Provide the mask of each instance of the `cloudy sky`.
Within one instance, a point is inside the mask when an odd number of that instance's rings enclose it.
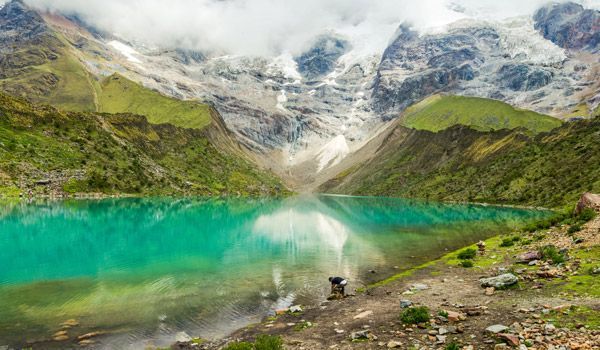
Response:
[[[275,55],[285,52],[295,54],[305,48],[315,36],[333,30],[348,37],[361,50],[372,51],[382,50],[388,42],[401,22],[409,21],[418,29],[437,27],[462,18],[495,19],[530,14],[549,0],[316,0],[84,0],[25,0],[29,4],[41,9],[79,15],[85,21],[101,29],[128,39],[166,47],[181,47],[235,54],[252,55]],[[600,0],[582,0],[586,6],[600,8]]]

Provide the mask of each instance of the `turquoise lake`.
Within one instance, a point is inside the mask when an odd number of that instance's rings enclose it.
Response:
[[[108,334],[98,339],[103,347],[120,349],[169,344],[184,332],[193,336],[214,338],[259,320],[273,310],[297,303],[307,305],[325,299],[328,292],[328,275],[339,275],[349,278],[349,291],[440,256],[446,252],[547,216],[549,212],[492,206],[439,204],[397,199],[330,196],[300,196],[281,199],[234,199],[170,198],[46,201],[27,203],[0,204],[0,345],[22,345],[28,342],[39,348],[59,346],[48,341],[67,319],[75,319],[80,325],[68,331],[71,338],[90,331],[102,331]]]

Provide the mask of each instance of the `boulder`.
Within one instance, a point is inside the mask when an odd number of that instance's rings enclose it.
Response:
[[[576,206],[575,212],[576,214],[580,214],[585,208],[591,208],[597,211],[600,211],[600,195],[596,194],[588,193],[584,193],[578,202]]]
[[[517,262],[520,263],[528,263],[532,261],[538,260],[542,258],[540,252],[538,251],[531,251],[523,253],[517,256]]]
[[[506,273],[498,276],[487,278],[480,279],[481,287],[493,287],[499,289],[507,287],[515,284],[518,282],[518,278],[514,275],[510,273]]]

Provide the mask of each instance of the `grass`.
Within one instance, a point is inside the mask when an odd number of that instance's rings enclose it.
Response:
[[[99,109],[101,112],[114,113],[122,113],[127,112],[146,116],[151,123],[169,123],[180,127],[201,129],[211,124],[211,109],[208,105],[192,101],[184,101],[164,96],[157,92],[146,88],[118,74],[114,74],[101,82],[101,92],[99,98]]]
[[[458,264],[461,266],[465,268],[470,268],[474,266],[474,262],[470,260],[463,260]]]
[[[456,343],[453,342],[448,344],[443,348],[446,350],[460,350],[461,348],[461,346]]]
[[[574,329],[583,324],[587,329],[596,330],[600,329],[600,312],[589,307],[581,306],[575,306],[566,311],[567,312],[553,311],[544,317],[547,322],[553,323],[556,327]]]
[[[254,343],[248,342],[233,342],[229,344],[222,348],[222,350],[284,350],[283,343],[281,337],[277,336],[263,335],[259,335],[256,339]]]
[[[567,232],[570,236],[571,235],[582,230],[582,226],[579,224],[575,224],[570,226]]]
[[[258,169],[241,157],[216,148],[209,140],[203,130],[185,129],[169,125],[152,125],[143,117],[128,114],[102,115],[90,113],[68,113],[48,107],[33,106],[26,101],[0,94],[0,154],[1,194],[8,197],[32,188],[35,194],[47,194],[51,188],[44,186],[35,186],[35,181],[46,178],[53,178],[57,186],[68,194],[98,192],[109,194],[120,193],[152,195],[179,194],[212,195],[255,195],[280,193],[283,187],[273,175]]]
[[[458,253],[457,256],[458,259],[463,260],[471,259],[475,258],[477,254],[477,250],[474,248],[466,248]]]
[[[372,158],[339,180],[328,182],[321,186],[320,192],[377,196],[421,198],[431,200],[461,202],[466,201],[505,204],[516,204],[561,209],[567,204],[575,203],[584,192],[600,192],[600,153],[597,148],[597,136],[600,131],[600,118],[567,123],[560,127],[533,137],[518,130],[509,131],[479,132],[469,128],[455,126],[437,133],[407,129],[398,125]]]
[[[561,125],[561,121],[552,117],[527,110],[518,109],[500,101],[475,97],[455,96],[434,95],[408,108],[402,118],[403,125],[412,128],[436,132],[458,124],[469,126],[477,130],[486,131],[504,129],[524,128],[534,133],[548,131]]]
[[[558,249],[558,248],[553,245],[547,245],[545,246],[540,248],[540,254],[542,258],[542,259],[550,261],[555,265],[563,263],[567,260],[563,253],[561,253]]]
[[[429,321],[430,317],[428,308],[424,306],[420,306],[418,307],[414,307],[408,308],[401,312],[400,316],[400,320],[405,324],[415,324],[427,322]]]
[[[516,245],[514,244],[520,240],[520,237],[518,236],[514,236],[512,237],[503,238],[502,243],[501,241],[500,247],[510,247]]]

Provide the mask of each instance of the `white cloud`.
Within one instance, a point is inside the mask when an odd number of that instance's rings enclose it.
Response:
[[[353,0],[304,0],[300,1],[268,0],[45,0],[26,0],[27,3],[41,9],[76,14],[84,20],[100,29],[119,35],[127,39],[165,47],[177,47],[246,55],[277,55],[285,52],[298,53],[317,35],[332,29],[359,43],[362,50],[377,52],[383,49],[401,22],[410,20],[418,29],[443,25],[464,17],[476,17],[498,19],[515,15],[530,14],[547,0]],[[452,4],[458,4],[467,9],[465,13],[454,12]],[[582,0],[589,6],[600,7],[600,0]]]

